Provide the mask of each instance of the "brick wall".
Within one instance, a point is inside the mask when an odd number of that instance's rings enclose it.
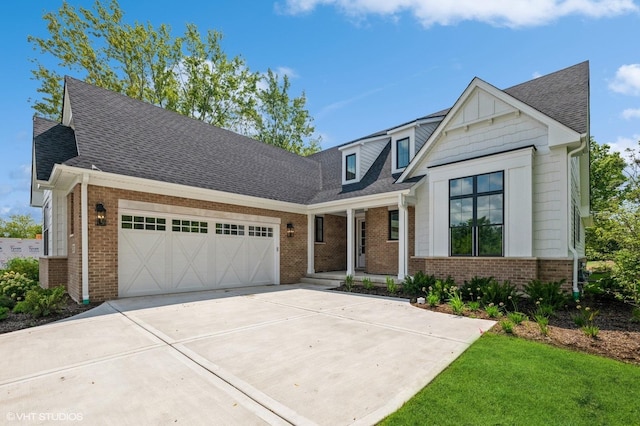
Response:
[[[531,280],[538,279],[545,281],[554,281],[562,279],[566,280],[565,289],[570,292],[572,284],[572,261],[567,259],[507,258],[454,257],[439,257],[435,258],[411,258],[409,274],[413,274],[420,270],[429,275],[434,275],[439,278],[444,278],[451,276],[457,283],[462,284],[465,280],[468,281],[475,276],[484,277],[493,277],[499,281],[509,281],[520,289]]]
[[[307,216],[298,214],[205,201],[89,185],[88,190],[89,222],[89,289],[91,303],[111,299],[118,297],[118,200],[123,199],[209,210],[275,217],[279,217],[282,222],[280,229],[280,280],[281,284],[296,283],[305,275],[307,267]],[[69,293],[74,300],[82,301],[81,280],[80,184],[74,190],[74,209],[69,208],[69,214],[75,214],[75,232],[69,239],[68,272]],[[102,203],[106,209],[107,226],[95,226],[95,207],[96,203]],[[286,225],[289,221],[295,226],[295,235],[289,239],[286,235]],[[71,249],[75,243],[75,252]]]
[[[315,243],[314,252],[314,268],[316,272],[335,271],[342,271],[346,270],[346,241],[347,233],[346,228],[347,222],[346,217],[326,214],[324,217],[324,243]]]
[[[389,209],[386,207],[378,208],[368,209],[366,213],[367,238],[366,243],[366,263],[365,272],[373,274],[397,275],[398,271],[398,241],[389,241]],[[415,251],[415,208],[411,205],[408,209],[408,247],[410,259]]]
[[[68,274],[67,265],[67,257],[41,257],[39,260],[39,273],[40,285],[44,288],[50,288],[62,285],[67,289]]]

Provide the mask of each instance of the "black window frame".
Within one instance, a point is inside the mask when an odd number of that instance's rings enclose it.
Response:
[[[357,167],[356,154],[354,153],[345,156],[345,181],[347,181],[356,180],[357,176]],[[349,172],[349,161],[352,157],[353,159],[353,172]]]
[[[452,257],[504,257],[504,241],[505,217],[504,213],[505,191],[505,175],[504,170],[497,170],[492,172],[466,176],[449,180],[449,255]],[[463,253],[454,254],[453,249],[454,245],[452,235],[453,229],[462,229],[466,227],[460,225],[452,226],[451,219],[451,201],[466,199],[472,199],[472,224],[468,226],[471,237],[471,254]],[[501,195],[501,204],[502,218],[501,223],[490,223],[486,225],[479,225],[477,216],[478,210],[478,198],[493,195]],[[501,241],[500,254],[493,253],[487,254],[481,254],[482,251],[480,246],[479,235],[482,228],[497,227],[501,227]],[[478,177],[501,173],[501,189],[491,191],[478,192]],[[470,193],[455,195],[451,195],[451,183],[455,180],[472,179],[472,189]]]
[[[317,243],[323,243],[324,241],[324,217],[322,216],[315,216],[314,233],[315,234],[314,241]]]
[[[410,139],[411,138],[407,137],[405,138],[396,140],[396,169],[400,169],[405,168],[407,167],[410,161]],[[406,164],[402,165],[400,163],[400,143],[403,143],[406,142]]]
[[[399,210],[389,210],[388,215],[388,240],[391,241],[395,241],[399,240]],[[393,238],[393,229],[392,225],[393,217],[395,214],[395,220],[396,220],[398,224],[397,231],[396,230],[397,235]]]

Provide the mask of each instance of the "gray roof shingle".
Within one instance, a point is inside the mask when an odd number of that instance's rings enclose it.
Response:
[[[64,126],[59,123],[36,116],[33,120],[33,140],[34,146],[36,178],[39,180],[48,180],[55,164],[60,164],[77,156],[77,151],[74,133],[70,127]]]

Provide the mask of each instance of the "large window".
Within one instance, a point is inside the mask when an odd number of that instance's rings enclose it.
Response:
[[[396,141],[396,169],[405,168],[409,163],[409,156],[410,158],[409,149],[409,138],[404,138]]]
[[[399,210],[393,210],[389,211],[388,238],[390,240],[399,240]]]
[[[456,179],[449,181],[450,204],[449,208],[450,226],[450,255],[455,256],[503,256],[503,189],[504,185],[503,172],[499,171],[491,173]]]
[[[356,179],[356,154],[349,154],[351,155],[347,155],[345,161],[346,161],[345,166],[345,180],[347,181]]]
[[[315,219],[315,242],[321,243],[324,242],[324,221],[322,216],[316,216]]]

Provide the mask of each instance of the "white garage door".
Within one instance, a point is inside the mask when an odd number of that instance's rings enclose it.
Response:
[[[119,259],[118,268],[120,297],[160,294],[279,283],[278,271],[277,240],[279,233],[279,225],[192,217],[123,211],[120,216],[119,233]]]

